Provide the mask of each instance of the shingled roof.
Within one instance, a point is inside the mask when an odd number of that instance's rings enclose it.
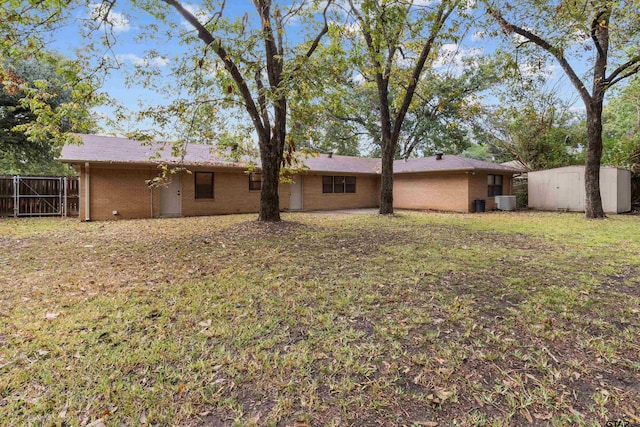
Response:
[[[171,144],[153,143],[142,143],[131,139],[83,134],[78,136],[83,140],[83,145],[68,145],[63,148],[59,160],[66,163],[83,163],[142,164],[180,163],[186,166],[199,166],[245,168],[250,159],[243,159],[243,162],[235,162],[215,154],[212,146],[193,144],[187,145],[184,158],[172,155]],[[454,171],[470,171],[477,170],[498,171],[506,173],[518,173],[516,169],[488,162],[451,155],[443,155],[439,161],[434,157],[394,161],[394,174]],[[304,158],[304,163],[309,171],[335,173],[381,174],[381,160],[377,158],[369,158],[323,154]],[[259,159],[252,160],[260,167]]]
[[[92,135],[78,134],[83,143],[79,145],[65,145],[58,160],[67,163],[79,163],[83,162],[98,163],[143,164],[180,163],[192,166],[196,165],[238,167],[238,163],[214,155],[212,146],[192,144],[187,145],[184,158],[172,154],[172,145],[168,143],[164,144],[156,142],[145,143],[125,138]]]
[[[519,172],[517,169],[489,162],[473,159],[452,155],[443,155],[439,158],[435,156],[423,158],[414,158],[405,160],[394,161],[394,173],[414,173],[434,171],[470,171],[477,170],[500,171],[507,173],[515,173]]]

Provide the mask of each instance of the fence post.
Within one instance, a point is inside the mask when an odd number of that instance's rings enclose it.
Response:
[[[14,176],[13,179],[13,185],[14,207],[14,218],[17,218],[19,213],[19,198],[18,194],[19,190],[19,176]]]
[[[62,183],[64,189],[63,190],[63,203],[61,206],[62,214],[63,218],[67,216],[67,187],[68,181],[66,176],[62,178],[63,182]]]

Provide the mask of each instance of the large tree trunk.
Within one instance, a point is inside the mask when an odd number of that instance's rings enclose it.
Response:
[[[393,173],[394,149],[393,144],[389,141],[383,142],[382,159],[381,187],[380,196],[380,205],[379,214],[393,214]]]
[[[386,79],[380,71],[376,75],[376,79],[378,90],[381,124],[381,153],[382,157],[381,162],[382,166],[381,175],[381,180],[380,203],[379,213],[383,215],[389,214],[393,214],[393,164],[397,139],[393,142],[392,135],[391,113],[389,105],[388,74]]]
[[[603,218],[605,217],[602,205],[600,189],[600,174],[601,158],[603,149],[602,136],[602,117],[603,101],[595,101],[587,106],[587,145],[585,175],[585,191],[586,195],[585,206],[585,216],[588,218]]]
[[[262,167],[262,180],[260,206],[258,221],[271,222],[276,222],[280,221],[279,202],[279,180],[281,161],[281,156],[277,150],[278,144],[275,136],[269,141],[260,141],[260,151]]]

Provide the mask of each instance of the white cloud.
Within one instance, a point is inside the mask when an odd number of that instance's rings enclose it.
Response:
[[[477,31],[473,33],[471,37],[472,40],[477,41],[483,40],[486,34],[484,31]]]
[[[358,73],[351,78],[352,81],[357,84],[360,85],[364,84],[366,80],[364,76],[360,73]]]
[[[150,66],[163,67],[168,65],[169,61],[165,58],[158,56],[150,57],[148,58],[144,57],[140,57],[132,53],[125,54],[120,54],[116,55],[116,60],[123,62],[129,62],[136,66],[143,66],[147,67]]]
[[[346,23],[342,25],[343,30],[348,34],[351,35],[359,34],[360,30],[360,26],[358,22],[356,21],[352,21],[354,22],[346,22]]]
[[[204,9],[199,5],[194,4],[190,3],[183,3],[182,6],[190,13],[197,18],[199,22],[204,24],[211,19],[212,15]],[[182,26],[190,30],[194,30],[193,26],[183,19],[182,22]]]
[[[552,64],[533,65],[524,63],[518,65],[521,75],[527,77],[532,78],[537,77],[554,78],[559,76],[559,71],[560,67],[558,65]]]
[[[101,25],[109,25],[114,32],[126,32],[130,30],[130,23],[128,18],[124,14],[113,11],[108,8],[107,4],[101,3],[89,3],[89,17],[97,22],[101,22]]]
[[[463,67],[467,65],[469,61],[471,61],[482,54],[483,49],[479,48],[473,48],[467,49],[454,43],[449,43],[441,46],[438,56],[434,64],[434,68],[448,67],[452,67],[452,71],[457,72],[461,72]]]

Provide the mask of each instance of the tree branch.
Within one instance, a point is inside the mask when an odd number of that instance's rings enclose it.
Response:
[[[542,48],[555,57],[558,62],[565,72],[576,89],[580,94],[586,105],[590,104],[592,98],[585,86],[565,57],[563,52],[550,44],[550,43],[533,33],[507,21],[499,10],[491,8],[487,11],[500,25],[506,34],[516,33],[529,40]]]
[[[196,29],[199,38],[204,42],[207,47],[211,47],[221,60],[230,74],[240,91],[241,95],[245,102],[246,108],[257,131],[263,133],[269,129],[264,127],[261,121],[260,115],[248,86],[245,80],[237,66],[231,59],[223,45],[221,40],[213,36],[198,20],[194,15],[184,8],[180,2],[176,0],[161,0],[171,6],[191,25]]]
[[[621,65],[615,70],[612,73],[606,80],[608,88],[612,86],[618,82],[639,72],[640,70],[640,55],[633,58],[624,64]]]
[[[328,28],[327,12],[330,6],[334,0],[328,0],[322,14],[324,23],[323,27],[319,33],[313,41],[309,49],[306,54],[306,58],[310,58],[319,45],[322,38],[328,31],[329,27]]]
[[[604,56],[606,55],[597,37],[596,32],[597,29],[600,24],[600,19],[607,11],[600,11],[594,18],[592,21],[590,31],[590,35],[598,52],[599,55]]]
[[[271,88],[275,88],[279,87],[282,68],[282,58],[279,53],[274,35],[273,28],[271,24],[271,13],[270,8],[271,4],[271,0],[254,0],[257,11],[261,19],[262,24],[263,37],[265,45],[266,59],[267,74]]]
[[[258,95],[258,103],[262,117],[262,120],[265,128],[268,129],[271,127],[267,109],[265,91],[265,89],[260,75],[261,71],[259,67],[255,73],[255,78],[257,87]]]
[[[442,1],[439,6],[437,15],[428,38],[423,47],[417,62],[413,69],[412,76],[406,91],[401,107],[396,115],[392,132],[392,140],[398,137],[400,133],[402,123],[405,117],[411,102],[427,59],[431,51],[436,38],[439,34],[447,19],[456,7],[456,4],[451,5],[451,3],[446,1]]]

